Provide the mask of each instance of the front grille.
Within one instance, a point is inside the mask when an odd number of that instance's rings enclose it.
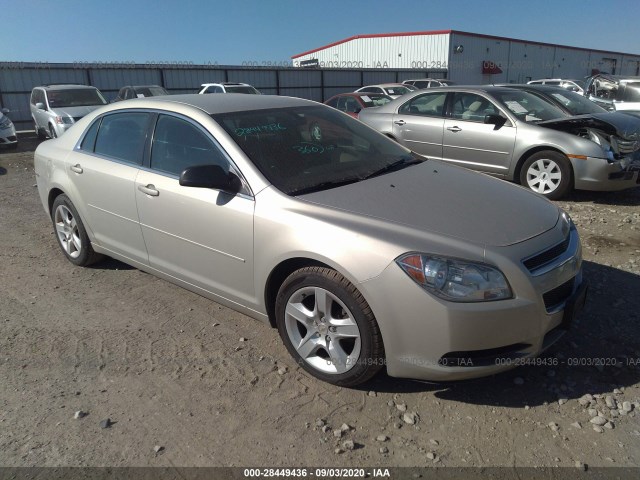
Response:
[[[538,254],[523,261],[523,263],[527,269],[531,272],[551,262],[563,254],[568,248],[570,241],[570,235],[566,235],[568,236],[560,243]]]
[[[619,154],[624,155],[630,154],[634,152],[639,149],[640,143],[636,140],[624,140],[620,138],[617,138],[617,142]]]
[[[553,289],[543,294],[543,298],[546,310],[550,312],[561,305],[570,297],[573,292],[574,282],[575,278],[573,278],[568,281]]]

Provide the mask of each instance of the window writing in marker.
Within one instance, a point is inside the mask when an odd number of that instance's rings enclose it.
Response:
[[[271,124],[261,125],[249,127],[240,127],[235,129],[235,135],[242,137],[246,137],[247,135],[258,134],[266,132],[275,132],[280,131],[288,129],[279,123],[273,123]]]

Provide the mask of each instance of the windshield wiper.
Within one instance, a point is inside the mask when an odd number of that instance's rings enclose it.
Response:
[[[427,159],[422,159],[417,157],[404,157],[383,167],[362,178],[365,179],[369,179],[393,171],[400,170],[409,166],[421,163]]]
[[[347,179],[332,181],[327,181],[319,183],[314,185],[289,192],[289,195],[294,196],[330,189],[349,184],[357,182],[362,180],[362,178],[356,177],[347,178]]]

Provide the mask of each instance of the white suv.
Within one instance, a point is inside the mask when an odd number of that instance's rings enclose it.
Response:
[[[230,93],[253,94],[260,94],[260,92],[252,86],[248,84],[242,83],[224,82],[222,83],[208,83],[202,84],[200,89],[199,94],[222,93]]]
[[[33,88],[30,99],[30,109],[36,133],[40,139],[47,137],[55,138],[60,136],[85,115],[107,103],[100,91],[94,87],[83,85],[65,84],[63,85],[47,85]]]

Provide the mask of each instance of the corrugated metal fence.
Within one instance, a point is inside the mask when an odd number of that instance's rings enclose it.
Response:
[[[33,129],[29,106],[29,97],[33,87],[48,84],[61,84],[66,83],[92,85],[100,89],[110,102],[121,87],[128,85],[161,85],[173,94],[196,93],[202,83],[231,82],[242,82],[251,84],[263,93],[299,97],[321,102],[338,93],[352,91],[364,85],[400,81],[411,78],[446,78],[446,70],[414,70],[360,69],[356,70],[253,67],[195,65],[151,65],[137,64],[113,66],[109,64],[62,64],[10,62],[0,62],[0,105],[11,110],[9,116],[19,130]]]

